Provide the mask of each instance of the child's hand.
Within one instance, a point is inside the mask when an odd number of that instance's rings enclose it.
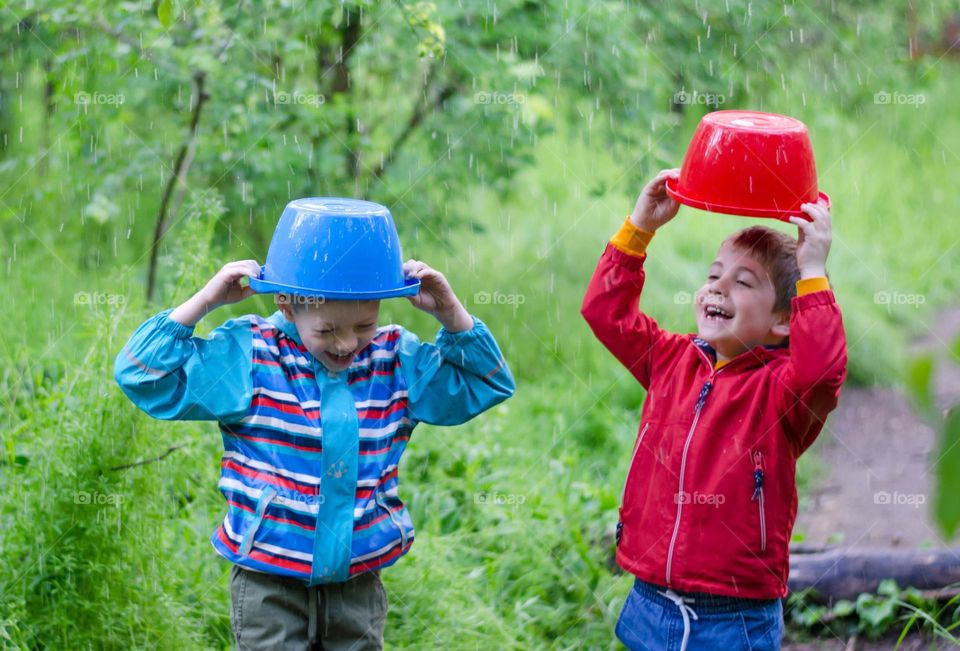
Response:
[[[228,263],[222,267],[199,293],[205,302],[212,307],[217,307],[238,302],[254,294],[254,290],[247,285],[240,285],[241,279],[248,276],[255,277],[260,274],[260,264],[255,260],[244,260]]]
[[[679,179],[680,169],[661,170],[643,189],[630,216],[631,223],[635,226],[649,232],[653,232],[676,216],[680,204],[666,194],[665,183],[667,179]]]
[[[419,292],[416,296],[408,297],[409,301],[416,307],[433,315],[449,332],[459,332],[471,329],[473,325],[473,320],[454,293],[451,286],[442,273],[417,260],[408,260],[403,266],[404,275],[413,278],[418,278],[421,282]]]
[[[801,274],[801,278],[822,277],[826,275],[825,266],[832,239],[832,227],[829,207],[822,200],[815,203],[806,203],[801,206],[801,210],[813,220],[811,221],[801,217],[790,217],[789,221],[798,226],[799,231],[798,236],[797,259]]]
[[[169,318],[189,327],[195,325],[204,315],[220,306],[238,302],[256,293],[247,285],[241,285],[240,280],[246,276],[259,276],[260,266],[256,259],[231,262],[223,266],[203,288],[184,303],[176,308],[169,314]]]

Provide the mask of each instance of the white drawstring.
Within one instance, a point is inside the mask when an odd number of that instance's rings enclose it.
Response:
[[[680,651],[686,651],[691,628],[690,625],[690,617],[692,616],[695,621],[698,617],[691,607],[684,603],[684,598],[679,595],[669,588],[666,592],[658,591],[658,593],[666,597],[676,604],[680,610],[683,619],[684,629],[681,647]],[[688,598],[687,601],[693,602],[693,599]]]

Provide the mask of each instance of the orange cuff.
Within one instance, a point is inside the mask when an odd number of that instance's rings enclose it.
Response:
[[[797,296],[801,296],[819,291],[830,290],[830,286],[826,277],[813,277],[805,279],[801,279],[796,282]]]
[[[611,238],[610,243],[617,249],[626,254],[638,257],[643,256],[650,241],[654,235],[654,233],[638,228],[631,223],[628,217],[617,233]]]

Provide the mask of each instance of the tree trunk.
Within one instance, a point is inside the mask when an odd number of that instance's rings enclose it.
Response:
[[[331,91],[331,96],[348,93],[350,89],[350,75],[349,58],[359,41],[361,33],[361,21],[359,12],[355,9],[349,9],[345,8],[341,33],[341,44],[334,68],[334,77]],[[358,131],[355,114],[349,107],[349,102],[344,102],[347,107],[345,122],[345,140],[347,147],[345,164],[348,178],[356,181],[360,173],[360,161],[359,142],[356,136]]]
[[[812,588],[816,593],[815,597],[827,601],[842,599],[854,599],[862,592],[874,593],[882,580],[893,578],[901,588],[911,587],[921,590],[932,590],[960,584],[960,549],[944,549],[921,551],[877,550],[850,551],[834,550],[811,553],[791,553],[789,587],[792,592]]]
[[[49,156],[45,155],[49,152],[50,144],[50,130],[54,112],[54,102],[55,86],[53,74],[53,62],[48,56],[43,63],[44,76],[43,93],[43,115],[41,137],[41,151],[45,153],[40,159],[38,166],[38,173],[41,177],[46,176],[49,164]]]

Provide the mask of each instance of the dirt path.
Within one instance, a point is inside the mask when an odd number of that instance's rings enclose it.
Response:
[[[804,546],[818,547],[831,546],[852,549],[878,548],[897,549],[942,548],[950,546],[942,537],[930,514],[933,483],[931,468],[936,459],[936,432],[919,418],[903,394],[893,388],[847,388],[842,392],[840,403],[811,452],[819,457],[825,467],[823,481],[801,502],[795,531],[805,534]],[[946,363],[945,345],[955,339],[960,330],[960,307],[938,315],[912,349],[933,351],[939,360],[935,380],[936,404],[942,408],[960,401],[960,366]],[[850,647],[847,641],[833,639],[810,644],[786,643],[784,651],[883,650],[895,648],[894,639],[873,643],[857,640]],[[948,648],[916,640],[905,644],[900,649],[927,649]]]
[[[915,414],[905,397],[896,390],[887,388],[849,389],[843,391],[838,409],[832,415],[812,452],[818,455],[826,467],[825,476],[801,504],[795,531],[805,534],[804,545],[815,547],[836,546],[853,549],[880,548],[910,549],[946,546],[930,516],[933,478],[930,469],[936,447],[936,433]]]
[[[916,413],[904,395],[895,389],[883,388],[864,389],[845,387],[838,408],[831,416],[820,438],[812,450],[826,466],[826,475],[800,507],[796,529],[806,535],[805,545],[814,546],[838,545],[857,549],[871,547],[910,549],[947,546],[930,516],[933,478],[931,467],[935,461],[936,433]],[[929,326],[921,325],[924,334],[910,347],[912,351],[932,351],[939,359],[934,383],[936,404],[941,408],[960,402],[960,365],[946,364],[947,347],[960,333],[960,307],[939,314]]]

